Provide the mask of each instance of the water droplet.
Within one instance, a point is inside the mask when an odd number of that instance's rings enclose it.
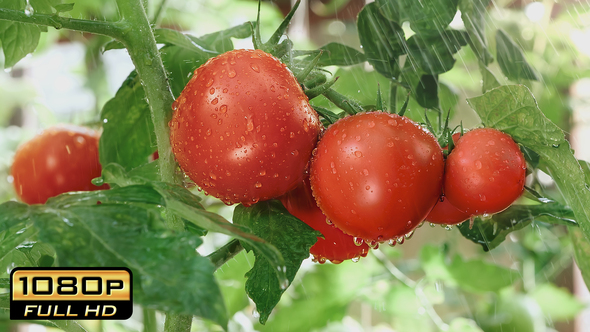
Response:
[[[253,131],[254,129],[254,125],[252,119],[248,119],[247,122],[247,130],[249,131]]]
[[[413,230],[411,231],[406,234],[405,233],[405,238],[408,239],[409,239],[413,236],[414,232]]]
[[[298,150],[295,150],[290,153],[294,156],[298,156],[299,152]]]
[[[436,227],[436,224],[432,223],[428,224],[431,225],[429,226],[433,228]]]
[[[388,243],[389,246],[394,247],[397,243],[397,238],[393,238],[389,240]]]
[[[354,257],[350,260],[355,263],[356,263],[360,261],[360,256],[356,256],[358,257]]]
[[[213,85],[214,81],[214,79],[212,78],[210,78],[206,85],[206,87],[211,87]]]
[[[478,170],[482,168],[482,164],[480,160],[476,160],[474,164],[476,169],[478,169]]]
[[[363,156],[361,151],[356,151],[355,150],[354,155],[359,158]],[[367,175],[366,173],[365,175]]]
[[[28,0],[27,2],[24,11],[25,15],[28,16],[28,17],[33,15],[34,13],[34,9],[29,2]]]
[[[294,138],[295,137],[295,133],[294,132],[290,132],[290,138]]]
[[[172,103],[172,110],[175,111],[179,108],[179,103],[178,99],[176,100]]]
[[[260,182],[256,182],[255,185],[256,188],[261,188],[262,186],[262,184]]]
[[[403,244],[405,240],[406,239],[402,236],[396,239],[397,243],[401,245],[402,244]]]
[[[453,226],[451,225],[447,225],[443,228],[448,231],[452,230]]]
[[[220,108],[220,113],[222,113],[222,114],[227,112],[227,107],[226,105],[222,105]]]
[[[329,225],[333,225],[333,222],[327,218],[326,219],[326,223]]]
[[[366,176],[370,175],[369,174],[369,173],[367,169],[363,169],[362,173]]]
[[[353,240],[355,245],[357,246],[361,246],[364,242],[364,240],[362,238],[358,237],[354,237]]]
[[[369,121],[368,126],[370,128],[376,127],[375,126],[375,122],[373,121]]]
[[[260,72],[260,67],[259,69],[258,65],[251,63],[250,66],[252,70],[258,73]]]

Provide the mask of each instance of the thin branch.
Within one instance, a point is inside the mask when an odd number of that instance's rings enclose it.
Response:
[[[7,20],[21,23],[25,23],[53,27],[56,29],[66,29],[102,35],[108,36],[117,39],[121,38],[125,27],[122,23],[118,22],[99,21],[67,18],[56,15],[38,14],[27,15],[22,11],[0,8],[0,20]]]
[[[152,20],[152,24],[157,26],[161,18],[165,8],[168,0],[161,0],[161,2],[159,6],[158,7],[157,11],[156,11]]]
[[[214,265],[216,269],[217,269],[223,265],[229,260],[234,257],[240,252],[244,249],[239,240],[234,239],[222,247],[207,256],[211,261]]]

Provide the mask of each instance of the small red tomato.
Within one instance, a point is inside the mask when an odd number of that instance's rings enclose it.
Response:
[[[518,146],[509,135],[492,128],[480,128],[468,132],[459,139],[455,147],[448,157],[446,163],[444,183],[444,193],[450,203],[462,211],[471,215],[488,214],[499,212],[511,205],[523,192],[526,174],[526,161]]]
[[[328,222],[327,218],[318,207],[312,195],[308,177],[296,187],[296,188],[285,195],[281,197],[281,201],[287,210],[294,216],[298,218],[314,229],[321,232],[324,238],[318,238],[318,241],[311,247],[310,252],[319,263],[324,263],[327,259],[336,264],[345,260],[352,259],[356,260],[361,257],[365,257],[369,251],[369,247],[364,243],[357,245],[353,237],[345,234]]]
[[[434,224],[453,225],[459,224],[466,220],[470,218],[470,214],[461,211],[451,204],[445,196],[441,196],[440,200],[436,204],[430,212],[426,218],[426,220]]]
[[[89,191],[101,189],[108,189],[108,184],[98,187],[92,184],[91,179],[101,176],[101,166],[99,162],[98,147],[99,133],[87,128],[70,125],[51,127],[21,146],[16,152],[11,171],[14,181],[14,186],[17,194],[23,202],[30,204],[44,204],[48,198],[70,191]]]
[[[311,107],[297,80],[285,65],[271,55],[259,50],[234,50],[211,59],[196,70],[194,75],[173,105],[174,113],[170,123],[172,148],[175,156],[183,171],[203,190],[228,204],[237,203],[251,204],[280,196],[292,189],[302,180],[320,131],[320,122],[317,114]]]
[[[412,231],[419,223],[423,221],[440,196],[444,165],[442,150],[434,136],[406,117],[382,112],[372,112],[358,114],[341,119],[329,127],[319,142],[316,153],[312,161],[310,178],[314,196],[320,208],[333,223],[345,233],[363,239],[367,242],[380,242],[398,238]]]
[[[444,197],[443,193],[441,193],[441,197],[434,207],[430,212],[426,218],[426,220],[432,223],[436,224],[451,225],[455,225],[460,223],[470,218],[470,215],[466,213],[459,210],[454,206]],[[455,145],[460,137],[460,133],[456,133],[451,136]],[[447,145],[442,149],[447,151]]]

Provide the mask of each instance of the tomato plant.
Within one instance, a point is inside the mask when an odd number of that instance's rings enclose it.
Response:
[[[295,189],[281,197],[281,201],[290,213],[316,230],[321,232],[323,236],[311,247],[310,252],[316,261],[323,263],[328,260],[335,264],[340,263],[345,260],[357,260],[361,257],[365,257],[368,254],[369,248],[366,243],[355,243],[354,237],[344,234],[340,229],[336,228],[333,224],[322,212],[317,205],[312,193],[309,178],[306,177]]]
[[[96,132],[86,128],[69,125],[48,128],[40,134],[25,143],[17,150],[12,167],[12,174],[16,191],[20,199],[27,204],[43,204],[48,198],[72,191],[85,191],[101,189],[108,189],[108,185],[96,186],[91,183],[92,179],[101,176],[101,166],[98,160],[98,140],[100,135]]]
[[[442,151],[433,135],[424,131],[420,126],[407,118],[383,112],[359,113],[340,120],[328,128],[321,139],[311,165],[311,185],[318,205],[330,220],[345,233],[363,239],[367,242],[381,242],[399,238],[411,232],[425,218],[440,196],[444,164]]]
[[[98,324],[47,316],[37,323],[71,332],[135,330],[177,332],[195,330],[292,331],[370,329],[393,331],[485,331],[499,329],[566,330],[585,306],[566,287],[574,257],[587,283],[590,279],[590,166],[582,158],[580,111],[588,100],[585,77],[590,77],[590,59],[585,42],[588,4],[582,2],[458,0],[309,1],[298,10],[299,1],[173,0],[116,0],[111,2],[46,0],[0,1],[0,61],[6,69],[0,75],[0,330],[18,330],[23,322],[10,320],[10,271],[15,267],[128,267],[133,273],[134,315],[129,322],[104,321]],[[77,191],[33,203],[17,196],[39,173],[38,160],[16,151],[19,142],[39,129],[61,122],[84,124],[101,132],[98,149],[101,172],[90,177],[105,190]],[[85,138],[84,157],[63,156],[57,173],[42,179],[74,185],[96,154],[96,139]],[[440,149],[460,127],[466,133],[446,156]],[[470,222],[451,227],[417,227],[424,219],[449,225],[469,217]],[[535,308],[528,322],[518,322],[518,315],[528,319],[520,303]],[[50,187],[41,185],[31,194],[35,197]],[[48,156],[54,150],[44,147],[39,153]],[[53,140],[35,140],[40,148]],[[310,252],[320,264],[309,262]],[[310,186],[301,181],[310,174]]]
[[[292,189],[303,179],[304,171],[316,142],[320,127],[319,119],[292,73],[278,59],[260,50],[238,50],[225,53],[209,60],[197,70],[173,106],[175,112],[170,123],[171,131],[170,139],[175,156],[184,172],[205,191],[229,204],[242,202],[248,204],[277,197]]]
[[[449,155],[446,162],[444,185],[444,193],[451,204],[460,210],[470,214],[496,213],[505,209],[517,199],[523,192],[526,174],[526,161],[520,149],[510,136],[491,128],[471,130],[459,139],[456,146]]]

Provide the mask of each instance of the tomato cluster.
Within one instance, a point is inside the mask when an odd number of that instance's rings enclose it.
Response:
[[[16,152],[11,170],[13,178],[13,183],[17,194],[23,202],[30,204],[44,204],[48,198],[56,196],[62,193],[73,191],[88,191],[108,188],[108,184],[98,187],[91,183],[92,179],[101,175],[101,166],[99,162],[98,147],[99,133],[86,128],[70,125],[49,128],[21,146]]]
[[[456,145],[445,162],[443,150],[434,136],[420,125],[403,116],[379,111],[360,113],[340,119],[323,132],[318,116],[308,103],[308,99],[290,70],[275,57],[259,50],[234,50],[211,59],[197,70],[173,106],[174,114],[169,124],[171,131],[170,138],[175,156],[184,172],[203,190],[229,204],[239,203],[250,205],[262,200],[280,198],[289,212],[324,235],[310,250],[320,264],[328,260],[337,263],[347,259],[357,259],[382,242],[400,243],[425,219],[436,223],[455,224],[478,214],[498,212],[510,205],[522,193],[526,166],[517,144],[507,135],[493,129],[476,129],[462,136],[455,135]]]

